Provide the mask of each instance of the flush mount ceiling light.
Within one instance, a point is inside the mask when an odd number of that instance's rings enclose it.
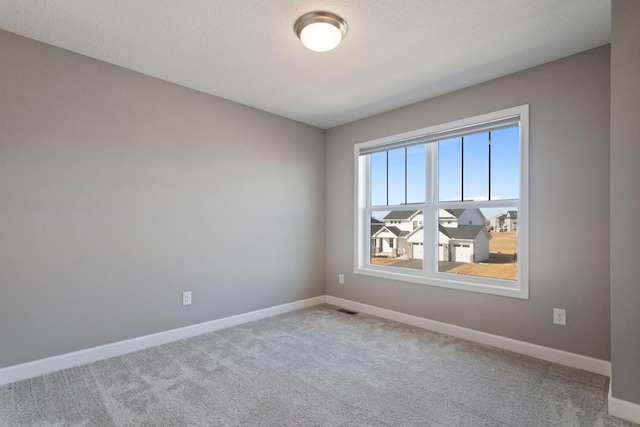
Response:
[[[296,34],[307,48],[319,52],[325,52],[335,48],[347,34],[347,23],[339,16],[330,12],[320,11],[314,11],[302,15],[296,22],[294,26],[294,30]]]

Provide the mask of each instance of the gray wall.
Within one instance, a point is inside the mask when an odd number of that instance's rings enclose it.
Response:
[[[319,129],[187,89],[1,31],[0,33],[0,367],[50,356],[324,294],[324,131]],[[193,290],[193,306],[181,307],[181,291]]]
[[[638,263],[640,259],[640,221],[638,217],[640,210],[640,29],[640,3],[636,0],[613,0],[612,7],[611,77],[611,279],[612,345],[612,396],[640,404],[640,276],[638,272]]]
[[[609,46],[604,46],[542,66],[329,130],[327,137],[327,211],[327,294],[499,335],[606,360],[610,359],[609,275]],[[353,179],[353,147],[355,143],[528,103],[530,111],[530,300],[523,300],[374,278],[353,274]],[[567,309],[567,327],[552,325],[552,311],[554,307]],[[338,273],[345,273],[346,284],[338,285]]]

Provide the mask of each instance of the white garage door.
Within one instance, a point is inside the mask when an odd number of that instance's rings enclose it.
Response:
[[[412,248],[412,258],[415,259],[423,259],[423,244],[421,243],[413,243]]]
[[[459,244],[453,244],[453,261],[460,262],[472,262],[472,249],[471,245]]]

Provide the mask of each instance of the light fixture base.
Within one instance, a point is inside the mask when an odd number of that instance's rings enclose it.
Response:
[[[297,36],[303,43],[309,49],[321,52],[330,50],[336,47],[347,34],[348,28],[346,21],[339,16],[333,13],[324,11],[313,11],[303,15],[294,23],[294,30]],[[336,28],[339,32],[340,36],[338,42],[327,47],[310,45],[303,34],[304,29],[314,24],[318,24],[329,25]]]

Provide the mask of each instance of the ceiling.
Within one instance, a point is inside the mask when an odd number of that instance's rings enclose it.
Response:
[[[0,0],[0,28],[5,30],[187,87],[326,129],[518,71],[609,43],[610,39],[610,0],[189,0]],[[313,10],[328,10],[342,16],[349,24],[349,33],[339,47],[327,53],[312,52],[303,47],[293,31],[294,22],[300,15]]]

